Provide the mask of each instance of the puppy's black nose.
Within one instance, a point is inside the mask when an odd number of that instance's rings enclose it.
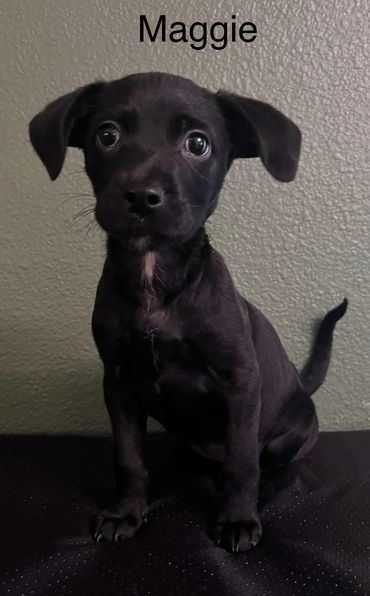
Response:
[[[161,189],[155,188],[148,188],[140,190],[134,189],[130,189],[125,192],[124,196],[127,201],[133,208],[141,206],[145,206],[151,208],[159,207],[163,203],[164,199],[164,193]]]

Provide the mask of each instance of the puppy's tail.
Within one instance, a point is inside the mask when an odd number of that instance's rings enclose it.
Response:
[[[314,342],[311,354],[308,361],[302,371],[300,376],[303,387],[310,396],[320,387],[324,380],[329,366],[330,360],[334,328],[338,320],[342,318],[347,310],[348,300],[345,298],[342,303],[327,313],[319,325]]]

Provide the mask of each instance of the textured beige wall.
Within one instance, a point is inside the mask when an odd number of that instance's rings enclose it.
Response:
[[[325,385],[315,397],[323,429],[365,428],[370,425],[370,370],[369,366],[370,220],[370,101],[368,1],[288,0],[156,2],[132,2],[117,0],[2,0],[1,47],[1,252],[0,352],[1,362],[0,432],[38,432],[102,433],[110,429],[100,390],[101,370],[90,333],[90,316],[104,253],[103,235],[97,230],[86,234],[85,220],[70,226],[69,222],[82,207],[93,204],[89,184],[82,171],[82,157],[77,150],[70,150],[63,173],[53,184],[30,147],[27,135],[27,122],[46,102],[82,84],[101,77],[108,79],[139,71],[162,70],[190,77],[200,84],[215,90],[222,87],[269,102],[286,112],[303,129],[303,152],[297,180],[287,186],[274,181],[257,160],[241,161],[233,166],[226,181],[220,206],[208,227],[215,245],[224,253],[238,285],[247,297],[263,309],[276,326],[293,361],[301,366],[308,352],[313,320],[347,295],[351,305],[347,316],[337,327],[332,365]],[[183,44],[140,44],[138,40],[138,15],[143,12],[150,18],[164,12],[170,20],[223,20],[235,12],[241,20],[252,20],[258,26],[258,38],[253,44],[236,43],[219,52],[209,48],[198,52]]]

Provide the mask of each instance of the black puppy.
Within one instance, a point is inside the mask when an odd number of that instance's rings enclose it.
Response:
[[[112,82],[87,85],[50,103],[30,124],[31,141],[53,180],[60,174],[68,145],[84,149],[86,171],[96,192],[96,219],[107,234],[107,255],[97,294],[92,323],[95,341],[104,366],[104,394],[112,425],[115,449],[116,504],[97,515],[95,539],[117,540],[133,535],[140,526],[147,510],[146,497],[147,473],[143,459],[143,445],[148,414],[203,455],[222,462],[223,500],[214,528],[215,542],[232,551],[246,550],[258,543],[262,533],[257,507],[260,466],[276,467],[301,457],[316,443],[318,423],[311,395],[323,382],[329,363],[333,328],[346,309],[346,301],[325,316],[318,332],[311,359],[301,377],[291,363],[273,327],[261,312],[237,293],[222,257],[211,247],[203,225],[216,206],[221,184],[234,158],[259,156],[267,170],[277,179],[286,183],[295,177],[300,149],[300,130],[280,112],[264,103],[224,92],[214,94],[181,77],[158,73],[132,75]]]

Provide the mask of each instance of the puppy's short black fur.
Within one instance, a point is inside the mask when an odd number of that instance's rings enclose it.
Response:
[[[168,431],[186,441],[195,451],[222,463],[222,506],[212,532],[216,543],[231,551],[246,550],[258,543],[262,533],[257,507],[260,466],[279,466],[301,457],[316,443],[318,423],[311,395],[322,384],[328,367],[334,325],[346,310],[346,300],[323,318],[310,360],[301,376],[290,361],[273,327],[260,311],[237,293],[221,255],[211,247],[203,225],[215,208],[224,178],[234,158],[258,157],[273,177],[286,183],[294,178],[298,162],[301,136],[297,126],[271,105],[225,92],[212,93],[181,77],[158,73],[132,75],[112,82],[98,82],[81,88],[50,103],[30,124],[31,141],[53,180],[60,174],[68,145],[84,149],[86,169],[96,196],[96,219],[107,234],[107,255],[97,294],[92,323],[95,341],[104,366],[104,394],[112,425],[115,449],[116,502],[97,516],[95,539],[117,540],[135,534],[147,510],[146,495],[147,473],[143,459],[143,444],[148,414],[160,421]]]

